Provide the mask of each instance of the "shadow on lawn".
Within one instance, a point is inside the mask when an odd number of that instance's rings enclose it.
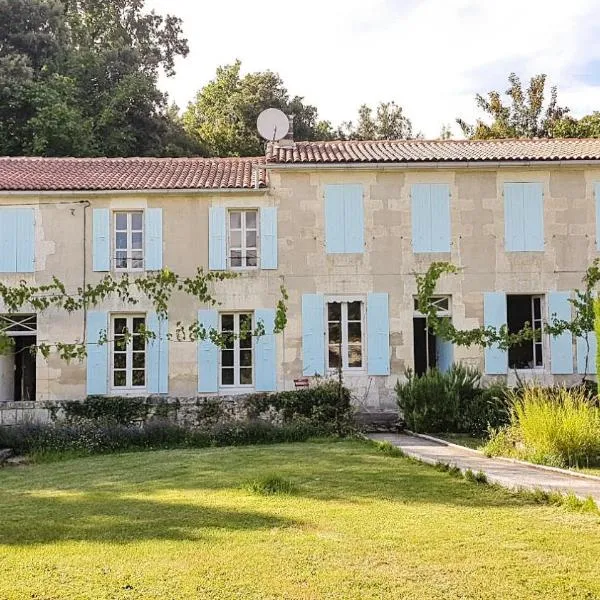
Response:
[[[218,508],[187,504],[172,504],[150,500],[125,498],[113,493],[96,493],[65,497],[40,497],[22,492],[19,498],[11,497],[14,511],[4,512],[0,526],[0,544],[16,545],[53,543],[66,540],[126,543],[133,541],[162,539],[175,540],[202,540],[210,529],[255,530],[297,525],[296,521],[254,512],[225,510]]]

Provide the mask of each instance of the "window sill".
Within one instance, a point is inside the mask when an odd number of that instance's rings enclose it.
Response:
[[[114,388],[109,391],[109,396],[143,397],[146,397],[150,395],[146,388],[133,389],[131,388]]]
[[[253,384],[252,386],[242,387],[222,387],[224,386],[219,387],[219,394],[224,395],[241,395],[255,392],[255,387]]]

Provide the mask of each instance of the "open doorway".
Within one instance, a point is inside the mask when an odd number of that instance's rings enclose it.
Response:
[[[415,298],[414,304],[413,333],[414,363],[415,374],[423,375],[430,369],[436,368],[444,373],[453,365],[453,347],[451,343],[438,337],[428,328],[426,317],[418,311],[418,303]],[[431,300],[436,305],[438,317],[451,319],[450,297],[443,297],[435,297]]]
[[[543,368],[544,364],[543,331],[543,297],[539,295],[507,295],[507,323],[509,333],[515,334],[524,329],[527,323],[536,333],[535,339],[529,341],[525,341],[520,344],[510,347],[508,354],[509,369],[528,369]]]
[[[0,356],[0,402],[36,401],[36,381],[37,377],[35,348],[37,344],[37,320],[36,315],[0,315],[0,329],[13,339],[13,350],[8,354]]]

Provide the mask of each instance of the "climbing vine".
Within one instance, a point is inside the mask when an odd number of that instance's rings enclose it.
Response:
[[[71,295],[65,285],[55,276],[49,284],[37,286],[29,285],[24,280],[13,286],[0,283],[0,302],[9,314],[30,311],[41,313],[50,309],[61,310],[68,314],[93,308],[110,298],[115,297],[128,306],[137,306],[144,297],[150,301],[160,320],[167,318],[169,305],[174,293],[185,293],[202,305],[215,306],[220,304],[213,294],[213,284],[238,277],[238,273],[219,271],[206,272],[199,267],[194,277],[183,277],[168,269],[142,276],[131,277],[127,274],[117,277],[105,275],[98,284],[80,287]],[[224,334],[213,328],[207,328],[197,320],[188,325],[177,321],[174,332],[166,334],[167,339],[182,342],[211,341],[219,347],[224,347],[237,337],[245,339],[249,336],[259,337],[265,335],[264,323],[259,321],[251,331],[247,326],[237,334],[229,333]],[[85,341],[70,343],[58,341],[51,343],[42,342],[30,349],[34,352],[38,352],[47,359],[54,350],[64,361],[83,360],[87,354]],[[283,284],[280,289],[281,296],[276,306],[274,334],[281,333],[287,324],[287,306],[288,294]],[[158,333],[143,327],[135,332],[125,331],[122,338],[126,344],[135,333],[150,341],[156,339]],[[0,331],[0,355],[11,353],[14,347],[13,339],[4,331]],[[107,331],[102,331],[99,339],[92,342],[106,345],[110,340]]]

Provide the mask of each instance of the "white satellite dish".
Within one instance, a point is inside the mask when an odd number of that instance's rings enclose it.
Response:
[[[260,134],[263,138],[269,141],[279,141],[286,137],[290,128],[289,118],[280,110],[273,108],[265,109],[258,117],[257,122],[257,127]]]

